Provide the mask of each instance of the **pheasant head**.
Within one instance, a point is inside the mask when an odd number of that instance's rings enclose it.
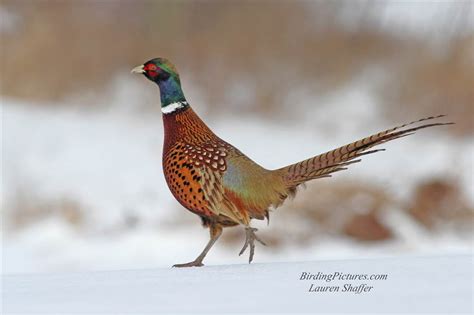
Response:
[[[142,65],[136,67],[130,72],[135,73],[140,73],[142,74],[151,81],[156,83],[160,89],[161,106],[163,110],[173,104],[182,104],[187,103],[183,93],[178,73],[175,66],[165,58],[155,58],[146,62]]]

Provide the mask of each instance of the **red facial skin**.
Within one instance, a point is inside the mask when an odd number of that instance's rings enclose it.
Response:
[[[153,78],[159,75],[159,71],[162,70],[154,64],[150,64],[152,63],[148,64],[146,64],[143,69],[146,71],[147,75]]]

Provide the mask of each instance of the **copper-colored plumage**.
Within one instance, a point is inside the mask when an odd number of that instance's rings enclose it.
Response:
[[[443,115],[426,118],[383,131],[333,150],[285,167],[275,170],[268,170],[258,165],[233,146],[216,136],[195,113],[186,102],[179,83],[179,77],[170,63],[164,59],[159,58],[148,61],[143,67],[138,67],[133,70],[142,73],[160,86],[165,134],[163,154],[163,168],[167,183],[174,197],[187,209],[200,216],[204,225],[210,228],[211,239],[202,253],[191,263],[174,265],[178,267],[202,266],[202,260],[221,234],[224,226],[245,225],[246,237],[245,244],[240,254],[250,245],[249,263],[253,260],[255,241],[263,243],[255,234],[256,229],[249,226],[251,219],[263,219],[269,217],[269,209],[278,207],[290,196],[294,195],[298,186],[308,181],[319,178],[330,177],[332,173],[344,170],[350,165],[360,161],[360,157],[377,152],[384,149],[371,149],[375,146],[412,134],[419,129],[450,124],[451,123],[423,123],[427,121],[443,117]],[[148,73],[149,68],[153,68],[153,73]],[[156,67],[147,67],[150,63]]]

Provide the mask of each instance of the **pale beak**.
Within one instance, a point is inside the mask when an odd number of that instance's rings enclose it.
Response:
[[[145,72],[144,67],[145,66],[141,65],[139,66],[138,66],[132,69],[131,72],[132,73],[143,73]]]

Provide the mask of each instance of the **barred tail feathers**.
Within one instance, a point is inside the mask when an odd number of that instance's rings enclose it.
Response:
[[[446,123],[441,122],[435,123],[436,122],[427,123],[414,127],[403,129],[403,128],[427,121],[445,117],[445,115],[433,116],[421,119],[386,130],[338,148],[302,161],[276,170],[282,173],[285,182],[288,188],[297,186],[307,181],[319,178],[331,177],[331,174],[346,169],[350,165],[361,161],[360,157],[380,151],[384,151],[384,149],[378,149],[368,150],[371,148],[380,144],[410,135],[416,131],[422,129],[436,126],[449,125],[454,124],[450,122]]]

